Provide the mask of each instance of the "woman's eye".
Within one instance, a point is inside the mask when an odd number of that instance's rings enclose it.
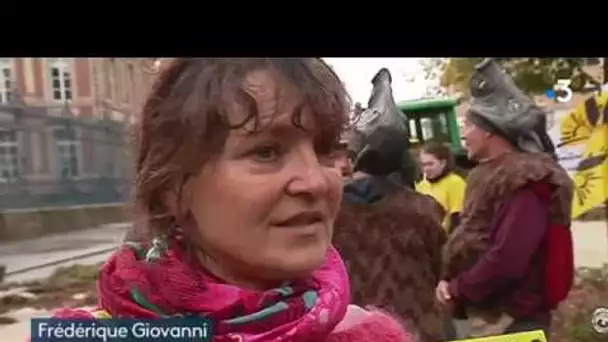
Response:
[[[263,146],[254,150],[252,154],[256,161],[263,162],[272,162],[277,160],[280,154],[280,152],[278,148],[274,146]]]

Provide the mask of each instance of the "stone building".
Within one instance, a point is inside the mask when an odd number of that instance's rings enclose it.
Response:
[[[155,76],[144,71],[145,59],[131,58],[0,58],[0,207],[23,207],[117,201],[124,199],[130,184],[131,174],[129,128],[133,124]]]
[[[27,106],[55,108],[59,111],[68,103],[74,116],[94,117],[109,116],[116,120],[120,120],[134,116],[146,95],[154,76],[144,71],[144,59],[138,58],[0,58],[0,103],[6,103],[10,101],[16,88],[18,90],[22,100]]]

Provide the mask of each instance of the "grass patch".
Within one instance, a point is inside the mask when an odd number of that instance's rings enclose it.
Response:
[[[608,307],[608,263],[601,268],[578,268],[577,274],[573,288],[568,297],[560,306],[556,311],[552,327],[552,341],[561,342],[603,342],[608,341],[608,336],[602,336],[594,332],[591,326],[591,320],[593,311],[600,306]]]
[[[67,267],[60,267],[48,278],[40,281],[21,283],[3,284],[1,290],[6,290],[17,287],[21,288],[25,288],[25,291],[36,295],[36,298],[27,298],[16,296],[8,296],[0,300],[0,314],[24,307],[32,307],[38,309],[49,309],[66,306],[78,306],[94,304],[95,298],[96,282],[101,264],[93,265],[75,265]],[[73,296],[78,293],[85,293],[92,294],[83,301],[74,300]]]

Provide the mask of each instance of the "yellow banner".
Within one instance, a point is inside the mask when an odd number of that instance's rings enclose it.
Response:
[[[485,337],[466,339],[450,341],[451,342],[547,342],[546,336],[542,330],[541,330],[527,332],[517,333]]]
[[[582,152],[572,173],[575,185],[572,212],[573,219],[600,205],[608,200],[608,91],[604,91],[600,94],[590,97],[584,102],[580,104],[572,111],[560,119],[559,124],[560,137],[557,146],[559,156],[559,149],[580,148]]]
[[[595,127],[590,136],[582,158],[573,176],[575,186],[572,213],[573,219],[600,205],[608,200],[608,123]]]

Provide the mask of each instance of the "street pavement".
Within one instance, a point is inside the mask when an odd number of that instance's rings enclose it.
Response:
[[[131,226],[131,222],[105,225],[101,227],[43,237],[22,241],[17,241],[0,244],[0,263],[7,266],[6,282],[23,282],[47,278],[59,267],[64,267],[79,264],[95,264],[104,261],[121,240],[126,229]],[[22,342],[27,339],[30,329],[30,319],[38,317],[49,317],[50,312],[43,310],[35,310],[28,307],[10,314],[20,322],[14,324],[6,325],[0,325],[0,341],[5,342]],[[41,265],[49,266],[37,267]]]
[[[0,244],[0,263],[6,264],[9,275],[7,281],[24,281],[48,277],[58,266],[68,266],[72,264],[92,264],[104,261],[122,237],[126,228],[130,226],[128,222],[75,232],[66,233],[60,235],[10,243]],[[575,261],[577,266],[596,267],[608,262],[608,227],[606,222],[602,221],[594,222],[575,222],[573,228],[575,251]],[[50,314],[45,311],[39,311],[24,309],[17,314],[21,321],[15,324],[0,326],[1,341],[14,342],[24,341],[28,336],[30,327],[29,319],[33,317],[44,317]],[[73,260],[23,272],[19,271],[41,264],[70,258]],[[456,326],[460,334],[464,334],[468,326],[463,322],[457,321]],[[77,258],[78,255],[88,255],[82,258]]]
[[[608,262],[608,221],[591,221],[589,222],[574,222],[573,227],[573,233],[575,256],[575,264],[579,267],[599,267]]]
[[[69,266],[70,264],[102,262],[117,245],[124,234],[125,229],[131,225],[130,223],[117,223],[95,228],[20,241],[9,242],[0,244],[0,263],[7,266],[5,282],[22,282],[44,278],[51,274],[57,266]],[[43,265],[49,265],[46,267],[39,267]]]

